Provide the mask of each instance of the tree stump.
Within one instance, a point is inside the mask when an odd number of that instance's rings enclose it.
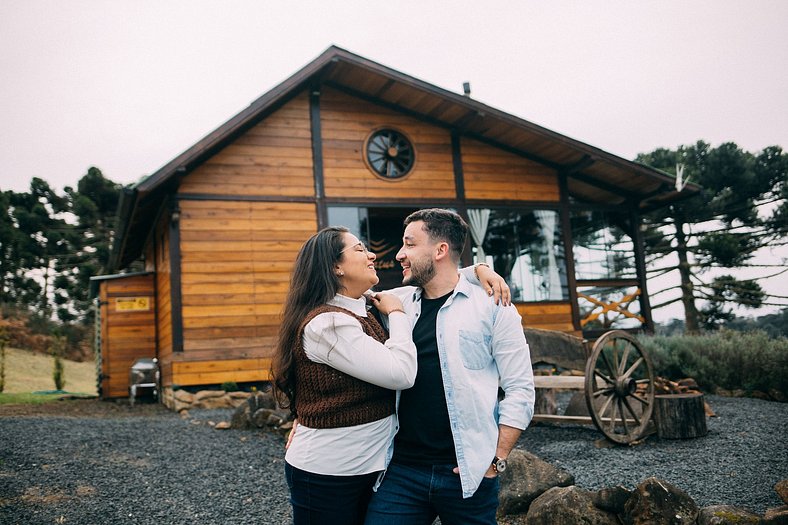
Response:
[[[703,393],[686,393],[684,394],[655,395],[654,418],[658,436],[663,439],[682,439],[700,437],[707,435],[706,416],[704,406]]]

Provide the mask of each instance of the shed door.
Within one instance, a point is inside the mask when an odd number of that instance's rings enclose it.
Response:
[[[156,358],[154,274],[148,274],[108,279],[100,283],[100,317],[101,343],[99,353],[99,393],[102,398],[128,397],[129,370],[134,361],[139,358]]]

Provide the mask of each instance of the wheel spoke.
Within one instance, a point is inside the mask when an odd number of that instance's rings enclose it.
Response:
[[[640,420],[629,403],[626,397],[625,397],[623,398],[622,399],[623,403],[626,408],[632,416],[638,428],[641,424]]]
[[[631,346],[630,342],[627,340],[627,345],[625,349],[620,362],[617,370],[619,377],[624,373],[624,369],[626,365],[630,350]]]
[[[594,374],[602,379],[607,383],[611,385],[615,385],[615,381],[611,378],[608,377],[603,374],[597,369],[594,369]]]
[[[630,368],[626,370],[623,375],[624,378],[629,378],[634,371],[635,370],[644,362],[644,358],[643,357],[639,357],[633,364]]]
[[[624,434],[629,434],[629,432],[626,421],[626,414],[625,414],[623,409],[622,398],[618,398],[617,403],[621,419]]]
[[[615,368],[612,367],[604,351],[602,351],[601,353],[600,351],[600,356],[604,362],[611,376],[615,377]]]
[[[595,391],[594,392],[592,397],[597,398],[602,395],[609,395],[613,392],[614,388],[606,388]]]
[[[650,404],[650,402],[648,400],[641,397],[636,394],[632,394],[631,397],[635,399],[645,406],[649,406]]]

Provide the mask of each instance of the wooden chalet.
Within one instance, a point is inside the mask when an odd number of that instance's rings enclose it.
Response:
[[[336,47],[331,48],[145,180],[123,191],[111,262],[112,272],[121,272],[142,257],[146,272],[98,277],[101,322],[102,396],[127,396],[129,366],[136,357],[158,357],[163,389],[216,386],[231,380],[239,384],[266,381],[293,260],[302,243],[322,226],[346,225],[375,251],[382,288],[398,285],[401,273],[394,257],[400,245],[403,217],[423,207],[451,207],[467,218],[474,235],[465,255],[465,263],[485,260],[507,278],[525,325],[580,334],[616,327],[639,329],[652,327],[639,222],[642,214],[699,190],[691,184],[678,193],[671,176],[561,135],[457,93],[447,91]]]

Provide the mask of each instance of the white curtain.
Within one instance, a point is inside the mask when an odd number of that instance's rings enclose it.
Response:
[[[468,211],[470,232],[477,249],[476,262],[486,262],[486,256],[482,247],[489,221],[490,211],[489,209],[469,209]]]
[[[548,299],[553,300],[562,300],[561,284],[558,267],[555,254],[554,240],[557,218],[557,212],[549,210],[535,210],[534,214],[540,225],[542,232],[542,236],[548,260],[548,268],[546,282],[548,290]]]

